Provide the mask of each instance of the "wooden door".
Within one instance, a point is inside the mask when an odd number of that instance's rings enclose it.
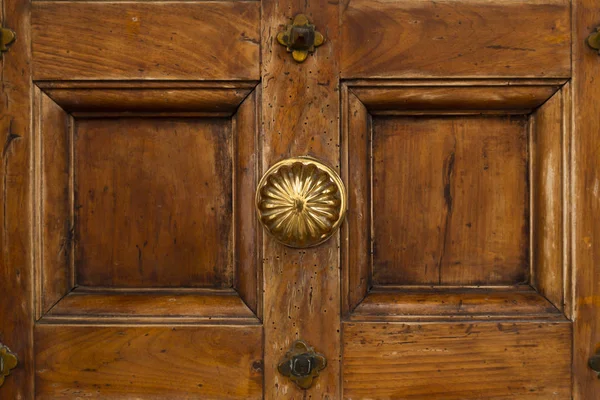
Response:
[[[16,39],[2,59],[2,170],[0,343],[19,361],[0,363],[1,399],[343,399],[600,399],[600,381],[588,362],[600,348],[600,268],[595,261],[600,252],[598,130],[600,56],[585,41],[600,23],[600,7],[592,0],[426,0],[135,1],[79,1],[3,0],[1,25],[16,31]],[[348,211],[339,231],[318,246],[290,248],[266,233],[256,213],[255,197],[261,176],[281,160],[307,156],[341,174]],[[300,63],[276,39],[297,14],[304,14],[324,37],[324,43]],[[296,341],[302,341],[321,356],[290,361]]]

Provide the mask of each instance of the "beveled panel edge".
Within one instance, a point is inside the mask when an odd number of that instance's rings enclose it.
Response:
[[[530,115],[529,150],[529,177],[531,190],[530,197],[531,202],[530,209],[530,246],[531,285],[544,296],[569,319],[573,319],[573,270],[571,250],[572,244],[570,240],[571,218],[569,207],[571,200],[571,148],[572,122],[570,114],[571,98],[571,81],[567,81],[553,96]],[[542,214],[540,208],[547,213]]]
[[[237,155],[233,159],[233,233],[233,262],[234,268],[233,287],[245,303],[254,313],[258,319],[262,320],[262,302],[263,284],[262,273],[263,231],[255,216],[253,201],[245,202],[239,200],[254,197],[257,183],[262,173],[261,166],[261,159],[262,151],[260,139],[260,120],[262,89],[260,85],[256,86],[241,103],[231,119],[233,134],[232,143],[233,147],[232,154]],[[246,234],[241,232],[245,230]]]
[[[384,322],[421,321],[447,321],[500,320],[547,320],[568,321],[563,313],[542,295],[528,285],[477,287],[412,287],[408,286],[394,287],[379,287],[371,290],[363,300],[345,320],[349,321],[380,321]]]
[[[543,95],[535,97],[537,106],[530,108],[498,110],[496,114],[522,114],[530,115],[551,98],[558,95],[563,96],[563,124],[561,128],[568,136],[571,128],[567,110],[570,99],[570,78],[508,79],[446,79],[442,78],[426,79],[350,79],[342,80],[340,93],[341,105],[342,145],[341,144],[342,179],[347,182],[349,171],[349,156],[348,139],[353,116],[349,109],[352,100],[357,101],[366,109],[365,134],[369,136],[367,140],[367,158],[370,154],[371,115],[400,115],[394,112],[388,113],[369,110],[369,98],[360,97],[360,88],[375,91],[390,89],[394,90],[411,89],[443,88],[451,90],[457,88],[479,87],[491,90],[504,87],[538,88],[543,87],[545,91],[537,92]],[[402,321],[487,320],[524,320],[528,318],[546,320],[569,321],[573,318],[571,278],[572,273],[570,265],[570,244],[565,243],[563,266],[565,273],[564,290],[565,296],[565,306],[564,313],[529,284],[506,287],[500,286],[452,287],[448,286],[434,289],[446,290],[450,293],[458,294],[462,290],[484,289],[499,290],[508,290],[516,295],[523,291],[531,291],[535,297],[526,305],[532,306],[536,303],[547,303],[552,307],[543,313],[492,315],[487,319],[482,315],[472,315],[467,317],[448,314],[430,315],[425,317],[418,315],[394,315],[386,319],[367,313],[362,316],[354,315],[372,293],[399,290],[407,287],[373,287],[371,280],[372,263],[360,269],[360,290],[365,296],[357,302],[348,302],[350,286],[348,265],[349,259],[347,242],[351,239],[347,223],[343,225],[341,257],[343,275],[342,284],[342,321]],[[562,159],[563,169],[560,174],[566,181],[563,190],[565,196],[569,196],[570,144],[564,142]],[[438,109],[430,112],[409,111],[404,115],[447,115]],[[563,217],[568,230],[569,215],[565,210]],[[465,114],[482,115],[481,110],[473,110]],[[413,286],[414,290],[429,290],[423,286]],[[564,231],[565,242],[569,232]],[[381,305],[388,308],[391,303]],[[395,102],[401,102],[395,97]]]
[[[483,79],[466,80],[462,79],[402,80],[362,80],[348,80],[343,84],[358,97],[372,115],[423,115],[516,114],[528,114],[548,100],[569,81],[564,79]]]
[[[160,116],[203,116],[228,117],[233,116],[241,104],[257,87],[259,81],[208,81],[204,82],[188,81],[133,81],[37,81],[36,86],[67,112],[79,117]]]
[[[92,113],[83,116],[87,118],[124,117],[154,117],[223,117],[232,119],[234,137],[238,135],[239,123],[235,122],[242,105],[246,100],[253,104],[252,110],[260,110],[261,89],[258,81],[79,81],[39,81],[33,84],[33,116],[35,141],[32,149],[34,162],[33,173],[33,209],[34,213],[33,228],[33,252],[35,321],[42,323],[87,323],[101,323],[106,321],[93,315],[76,317],[52,316],[42,309],[43,288],[41,282],[44,265],[41,258],[43,244],[41,226],[41,187],[43,180],[41,139],[42,129],[41,102],[42,98],[49,99],[62,108],[60,104],[45,92],[64,89],[66,93],[73,90],[97,90],[101,93],[104,89],[129,90],[144,90],[151,88],[157,91],[170,89],[191,90],[197,93],[208,93],[214,89],[226,92],[232,109],[225,114],[213,111],[188,113],[158,112],[136,113]],[[257,298],[255,302],[249,302],[243,289],[235,286],[231,290],[244,306],[234,307],[224,315],[202,315],[189,318],[176,318],[165,320],[164,316],[139,318],[139,322],[160,323],[175,323],[179,319],[183,323],[195,323],[238,322],[260,323],[262,313],[261,246],[257,244],[257,257],[253,261],[256,278],[253,283]],[[94,288],[76,287],[74,273],[74,260],[71,255],[70,275],[72,288],[63,295],[48,311],[48,313],[75,290],[93,292]],[[232,295],[222,291],[202,288],[198,289],[173,288],[186,295],[191,290],[206,296],[223,295]],[[248,131],[252,133],[256,152],[260,153],[259,144],[259,115],[257,111],[254,125]],[[70,120],[69,135],[73,135],[74,114],[62,109]],[[129,323],[135,320],[128,318],[110,318],[113,323]],[[257,180],[260,173],[261,165],[257,162],[255,174]],[[68,184],[71,192],[74,187],[72,172]],[[249,315],[232,319],[234,313]],[[253,206],[249,219],[256,219]],[[152,287],[151,292],[158,293],[164,290]],[[70,207],[74,206],[72,192],[70,198]],[[124,291],[136,292],[139,288],[131,288]],[[262,235],[262,230],[258,226],[256,235]],[[115,294],[123,289],[110,290]],[[234,160],[234,170],[238,164],[238,160]],[[107,288],[96,288],[100,293]],[[238,228],[234,220],[234,231]],[[236,96],[236,90],[242,94]]]
[[[131,290],[120,288],[78,287],[57,302],[52,309],[36,323],[69,324],[130,324],[134,323],[163,324],[179,323],[184,324],[261,324],[254,311],[247,306],[237,292],[232,289],[206,289],[176,288],[168,289],[140,288]],[[162,312],[156,312],[161,308]]]

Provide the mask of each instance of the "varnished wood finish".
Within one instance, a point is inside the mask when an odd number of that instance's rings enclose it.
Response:
[[[570,316],[570,266],[565,258],[568,244],[563,244],[563,238],[567,232],[566,228],[564,199],[569,198],[566,189],[568,183],[566,157],[569,146],[569,127],[568,106],[570,90],[568,85],[531,115],[531,147],[530,151],[532,179],[532,255],[532,285],[558,308]]]
[[[597,78],[600,71],[600,66],[598,52],[588,48],[585,39],[600,23],[600,8],[595,0],[578,0],[574,2],[573,15],[574,38],[573,57],[574,67],[572,108],[574,122],[572,138],[572,204],[571,209],[573,221],[572,225],[573,263],[575,268],[574,333],[575,338],[573,363],[574,375],[574,400],[583,400],[600,398],[600,381],[595,373],[587,365],[588,360],[600,347],[600,263],[600,225],[597,220],[600,213],[600,165],[598,158],[600,115],[597,110],[597,105],[600,98],[600,89]]]
[[[253,199],[258,181],[261,152],[258,135],[260,112],[261,90],[259,86],[255,91],[250,94],[239,107],[232,120],[234,136],[233,150],[235,155],[234,168],[234,202],[233,209],[235,250],[234,259],[234,279],[233,286],[248,307],[258,316],[262,317],[262,231],[255,215],[254,203],[248,199]]]
[[[478,322],[466,323],[397,324],[375,323],[344,323],[344,399],[433,399],[448,400],[471,399],[534,399],[538,400],[559,399],[571,399],[571,327],[568,323],[511,322]]]
[[[71,143],[70,136],[72,121],[71,117],[46,95],[36,90],[36,107],[39,111],[39,117],[35,121],[35,133],[38,140],[36,151],[36,170],[41,173],[35,177],[40,189],[41,204],[52,204],[52,207],[43,207],[39,216],[42,229],[38,232],[41,237],[36,237],[41,248],[39,255],[40,266],[38,279],[40,287],[37,316],[46,311],[72,289],[73,230],[74,226],[71,196]]]
[[[562,80],[501,80],[385,81],[361,80],[349,83],[342,92],[344,176],[348,181],[350,210],[345,234],[343,302],[347,320],[369,327],[356,333],[356,349],[370,342],[370,323],[415,321],[428,325],[423,338],[434,343],[448,337],[445,333],[458,321],[493,320],[502,324],[514,320],[534,320],[545,326],[559,320],[570,334],[569,315],[569,266],[563,252],[569,247],[565,242],[563,203],[569,199],[562,185],[566,182],[569,126],[569,117],[563,105],[570,100],[570,88]],[[417,375],[404,380],[405,365],[419,365],[412,353],[398,362],[398,376],[386,375],[386,356],[376,352],[390,341],[385,333],[373,340],[371,354],[366,348],[362,361],[348,361],[347,334],[344,330],[344,398],[537,398],[570,398],[569,368],[564,368],[548,378],[559,389],[546,392],[546,387],[533,387],[531,392],[507,386],[508,393],[500,389],[480,390],[475,382],[488,383],[484,371],[471,372],[473,379],[465,382],[463,373],[447,372],[456,375],[456,380],[442,375],[440,389],[411,386]],[[474,236],[460,234],[451,238],[442,249],[458,248],[462,257],[476,257],[470,262],[450,262],[429,280],[411,279],[411,270],[423,275],[429,272],[429,268],[410,268],[411,263],[401,259],[393,262],[377,263],[387,249],[393,257],[406,253],[422,252],[421,260],[436,253],[422,246],[443,232],[445,217],[430,214],[443,211],[448,199],[452,205],[450,230],[493,224]],[[477,357],[495,359],[496,337],[483,335],[479,350],[455,357],[466,366],[477,366]],[[561,361],[568,367],[571,337],[563,335],[557,345],[565,354]],[[499,368],[494,382],[513,379],[513,364]],[[518,367],[527,369],[534,363],[544,363],[536,352],[521,355],[523,360],[533,359]],[[457,151],[444,153],[448,133],[456,139]],[[530,254],[544,258],[540,266],[531,266],[534,277],[530,279]],[[457,215],[476,215],[479,222],[456,222]],[[423,183],[419,178],[429,174],[439,181],[434,185]],[[429,233],[415,239],[414,231],[430,225]],[[401,137],[422,145],[396,146]],[[551,175],[539,164],[548,161],[556,171]],[[501,251],[490,251],[489,244],[505,243]],[[545,222],[548,217],[558,220],[559,226]],[[421,194],[402,203],[410,192]],[[437,196],[442,200],[438,205],[428,204]],[[486,180],[484,174],[491,170],[495,172]],[[534,374],[524,381],[534,382]],[[544,207],[545,202],[551,202],[551,208]],[[437,368],[428,374],[435,377]]]
[[[18,355],[19,363],[0,389],[1,399],[188,399],[481,399],[592,400],[600,397],[600,382],[586,362],[600,347],[598,257],[600,247],[597,148],[600,119],[596,111],[600,57],[584,41],[600,23],[600,12],[595,0],[371,0],[153,1],[3,0],[0,22],[17,33],[17,40],[0,62],[1,203],[0,340]],[[260,175],[283,158],[311,155],[340,171],[348,191],[349,209],[340,234],[310,250],[291,250],[262,235],[252,201]],[[290,345],[301,338],[329,361],[309,390],[302,391],[276,370]],[[301,64],[296,64],[275,37],[299,12],[306,15],[326,41]]]
[[[242,101],[247,97],[254,87],[255,83],[242,84],[237,87],[229,88],[218,85],[209,88],[205,85],[199,86],[189,83],[187,87],[181,87],[168,83],[160,85],[152,85],[138,83],[137,87],[120,84],[105,85],[96,87],[82,83],[66,87],[54,87],[50,85],[40,85],[44,92],[64,110],[74,115],[87,113],[87,115],[113,113],[117,114],[136,113],[145,113],[152,116],[158,113],[221,113],[227,116],[232,116]]]
[[[481,0],[438,2],[415,0],[408,2],[361,0],[345,0],[342,12],[341,69],[343,78],[434,77],[516,77],[570,77],[570,2],[566,0],[538,0],[525,2],[518,0],[497,1]]]
[[[371,165],[371,155],[368,150],[371,142],[371,118],[364,104],[344,85],[342,89],[342,161],[342,176],[347,183],[348,193],[348,203],[347,222],[342,228],[342,244],[341,248],[342,256],[342,312],[346,314],[353,309],[362,301],[371,285],[371,245],[371,194],[369,180]]]
[[[116,399],[142,398],[147,399],[186,399],[195,398],[218,399],[260,399],[262,380],[262,336],[260,327],[229,327],[209,326],[201,327],[165,326],[111,327],[38,325],[35,330],[36,342],[36,399],[71,399],[75,398]]]
[[[35,398],[45,399],[82,397],[103,398],[262,398],[262,305],[260,236],[251,202],[247,206],[244,200],[253,196],[261,160],[258,139],[260,110],[259,65],[259,2],[216,2],[192,3],[37,2],[32,7],[35,87],[33,118],[35,122],[33,208],[37,213],[34,231],[37,335],[35,348],[38,371]],[[88,366],[109,355],[110,361]]]
[[[447,117],[433,118],[408,117],[404,118],[375,118],[373,124],[373,188],[373,282],[379,284],[506,284],[526,282],[528,278],[528,247],[527,120],[522,117]]]
[[[260,5],[256,2],[234,2],[220,1],[199,3],[177,2],[132,3],[114,2],[35,2],[32,6],[32,33],[34,68],[34,80],[112,79],[191,79],[196,80],[259,79],[259,19]]]
[[[417,112],[490,113],[506,112],[513,113],[523,113],[530,112],[542,104],[558,90],[559,85],[525,85],[517,81],[509,85],[501,86],[492,85],[489,80],[485,86],[469,86],[459,85],[457,81],[452,85],[442,85],[423,82],[420,86],[392,86],[386,85],[371,87],[355,86],[350,90],[364,103],[371,114],[387,114]]]
[[[257,323],[258,319],[234,290],[205,290],[189,289],[151,290],[147,289],[135,290],[119,290],[104,288],[91,288],[79,287],[59,301],[43,318],[44,322],[52,321],[73,322],[130,323],[135,321],[148,323],[153,322],[192,323],[212,321],[224,321],[230,323]]]
[[[338,2],[323,0],[266,0],[262,3],[262,96],[263,170],[284,158],[295,156],[310,155],[339,169],[339,98],[338,73],[339,69],[338,28]],[[265,399],[288,398],[336,399],[341,397],[340,376],[340,287],[338,234],[318,247],[302,250],[289,249],[265,235],[264,240],[264,262],[265,390]],[[304,340],[327,358],[328,364],[309,390],[303,393],[294,383],[279,375],[276,366],[296,339]],[[324,33],[325,43],[311,56],[301,64],[296,63],[276,41],[276,35],[290,18],[299,13],[305,14],[320,32]]]
[[[119,119],[81,119],[76,121],[75,131],[76,245],[76,283],[87,286],[148,287],[231,287],[233,279],[232,177],[232,142],[231,122],[225,119],[159,119],[123,118]]]
[[[351,315],[349,320],[364,321],[396,321],[465,319],[469,320],[478,319],[490,319],[499,320],[532,318],[533,319],[564,319],[564,315],[551,303],[525,284],[523,287],[453,288],[417,288],[408,286],[392,288],[376,288],[356,307]]]
[[[6,345],[18,356],[19,364],[6,379],[0,390],[0,397],[8,399],[34,399],[33,374],[34,369],[33,328],[34,315],[33,310],[33,276],[31,244],[31,224],[34,220],[30,188],[33,178],[31,172],[31,151],[33,132],[31,121],[32,90],[30,62],[31,58],[29,2],[25,0],[4,0],[0,9],[0,20],[3,26],[12,29],[18,39],[11,46],[9,52],[2,54],[0,61],[0,145],[2,149],[0,155],[0,290],[2,296],[0,303],[0,342]]]

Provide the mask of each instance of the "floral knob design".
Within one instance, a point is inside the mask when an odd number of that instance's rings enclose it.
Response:
[[[17,366],[18,360],[15,354],[12,353],[9,348],[5,346],[0,343],[0,387],[4,382],[5,378],[9,375],[11,370]]]
[[[346,208],[346,194],[344,186],[338,174],[331,168],[310,157],[300,157],[285,160],[275,164],[266,172],[259,183],[256,195],[256,206],[259,218],[265,228],[275,239],[288,246],[298,248],[304,248],[318,245],[333,235],[342,222]]]
[[[287,377],[291,380],[298,386],[303,389],[307,389],[311,387],[313,381],[326,366],[326,360],[323,355],[315,352],[313,348],[308,346],[304,341],[298,340],[293,343],[291,349],[287,351],[284,358],[278,366],[278,371],[283,375]]]

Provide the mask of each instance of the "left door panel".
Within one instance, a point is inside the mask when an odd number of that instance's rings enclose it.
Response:
[[[33,266],[35,398],[42,399],[77,398],[262,398],[262,339],[261,306],[260,235],[251,202],[241,201],[252,197],[259,172],[258,123],[260,2],[33,2],[31,18],[32,62]]]

